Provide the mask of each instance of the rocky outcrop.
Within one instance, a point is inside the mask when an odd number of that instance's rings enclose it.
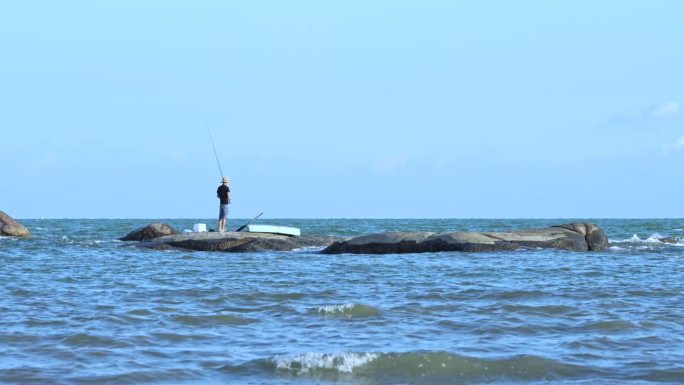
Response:
[[[124,237],[120,238],[120,240],[125,241],[148,241],[159,237],[177,234],[180,233],[171,226],[167,224],[157,222],[144,227],[139,228],[133,231]]]
[[[30,232],[29,230],[2,211],[0,211],[0,236],[26,237],[30,237]]]
[[[470,252],[512,250],[530,248],[551,248],[576,251],[600,251],[608,248],[608,240],[603,231],[595,225],[588,223],[572,223],[549,227],[544,229],[523,230],[511,232],[450,232],[444,233],[422,232],[391,232],[362,236],[343,241],[336,242],[324,249],[322,253],[331,254],[351,253],[360,254],[383,254],[433,252],[446,251],[461,251]]]
[[[464,251],[468,252],[547,248],[577,251],[600,251],[608,248],[608,239],[600,228],[590,223],[573,223],[554,226],[543,229],[522,230],[510,232],[391,232],[367,235],[345,240],[336,237],[324,236],[310,236],[294,237],[276,234],[241,232],[210,232],[178,234],[171,226],[160,223],[154,223],[148,226],[135,230],[121,240],[140,240],[139,246],[156,249],[172,249],[231,252],[288,251],[305,247],[326,247],[322,252],[328,254],[354,253],[359,254],[383,254],[451,251]]]
[[[149,241],[140,243],[141,247],[160,249],[177,249],[201,251],[242,252],[277,251],[288,251],[305,247],[326,247],[340,238],[320,236],[296,237],[275,234],[240,232],[228,232],[224,233],[212,232],[202,232],[173,235],[156,238]]]

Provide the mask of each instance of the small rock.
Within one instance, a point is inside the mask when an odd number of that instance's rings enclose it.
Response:
[[[672,244],[676,244],[680,243],[681,239],[680,237],[676,236],[671,236],[673,237],[668,237],[660,238],[659,241],[663,243]]]
[[[163,236],[178,234],[179,232],[170,225],[156,222],[141,228],[135,230],[120,239],[120,240],[125,241],[146,241]]]

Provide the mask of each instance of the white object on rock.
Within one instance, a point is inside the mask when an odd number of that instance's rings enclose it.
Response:
[[[298,228],[282,226],[266,225],[248,225],[246,230],[249,232],[258,233],[267,233],[280,234],[294,236],[300,236],[301,234],[300,229]]]
[[[193,231],[196,232],[205,232],[207,231],[206,226],[206,224],[202,223],[197,223],[193,225]]]

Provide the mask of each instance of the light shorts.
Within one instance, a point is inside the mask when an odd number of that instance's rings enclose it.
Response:
[[[220,204],[219,216],[219,220],[225,219],[227,217],[228,213],[228,204]]]

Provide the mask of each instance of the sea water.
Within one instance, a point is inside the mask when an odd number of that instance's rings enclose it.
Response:
[[[603,228],[612,243],[603,253],[536,250],[477,253],[452,252],[384,255],[324,255],[311,248],[286,252],[232,253],[148,250],[116,239],[156,220],[68,220],[19,220],[33,232],[30,239],[0,238],[0,384],[513,384],[517,383],[584,384],[604,383],[663,384],[684,383],[684,220],[590,220]],[[447,231],[472,230],[500,231],[544,227],[574,220],[284,220],[268,223],[302,228],[302,234],[348,236],[394,230]],[[211,219],[161,220],[182,231],[199,222],[213,224]],[[229,229],[244,221],[230,220]]]

